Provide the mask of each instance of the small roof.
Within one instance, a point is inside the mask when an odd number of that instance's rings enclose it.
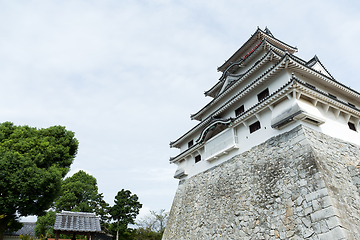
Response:
[[[23,226],[22,228],[15,232],[10,233],[6,232],[5,235],[16,236],[20,236],[22,234],[24,235],[29,234],[31,236],[35,236],[35,230],[36,223],[34,222],[22,222]]]
[[[95,213],[75,212],[65,211],[60,212],[62,213],[57,213],[54,228],[54,230],[72,232],[101,232],[100,222],[99,217],[96,216]]]

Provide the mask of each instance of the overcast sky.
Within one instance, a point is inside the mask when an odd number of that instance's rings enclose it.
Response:
[[[99,191],[103,193],[106,201],[112,205],[114,197],[120,189],[127,189],[138,195],[144,207],[142,215],[151,210],[170,209],[178,182],[173,177],[177,165],[169,165],[169,157],[179,154],[178,149],[169,149],[169,142],[175,140],[198,122],[189,120],[191,115],[212,99],[204,97],[203,93],[216,83],[221,75],[215,70],[253,34],[258,26],[263,29],[267,26],[275,37],[299,49],[296,55],[307,61],[316,54],[332,75],[339,81],[360,92],[358,72],[360,49],[357,44],[360,38],[360,7],[358,1],[304,1],[253,1],[232,1],[193,0],[183,1],[151,0],[82,0],[64,1],[0,0],[0,76],[2,90],[0,96],[0,118],[2,122],[10,121],[17,125],[27,125],[40,128],[45,128],[54,125],[62,125],[75,132],[80,144],[78,154],[71,168],[70,175],[81,169],[93,175],[98,181]]]

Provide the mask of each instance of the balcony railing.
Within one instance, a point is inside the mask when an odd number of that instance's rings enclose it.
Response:
[[[228,129],[220,133],[211,139],[205,144],[205,148],[203,149],[205,150],[204,155],[205,160],[210,161],[216,160],[216,159],[222,155],[226,154],[230,151],[234,149],[238,149],[237,142],[237,138],[234,133],[234,130],[231,128]]]

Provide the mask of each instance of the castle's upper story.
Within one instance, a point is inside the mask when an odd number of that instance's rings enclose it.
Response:
[[[174,177],[180,179],[188,177],[210,168],[224,161],[265,141],[271,137],[290,130],[300,124],[306,125],[320,132],[360,145],[359,125],[360,119],[360,93],[338,82],[334,78],[316,56],[306,61],[294,55],[298,49],[275,38],[269,29],[262,30],[258,28],[252,36],[224,63],[218,69],[222,74],[219,80],[213,87],[206,91],[205,95],[213,98],[210,102],[191,116],[191,119],[199,121],[199,123],[176,140],[170,143],[170,147],[180,148],[180,155],[170,158],[170,162],[179,165]]]

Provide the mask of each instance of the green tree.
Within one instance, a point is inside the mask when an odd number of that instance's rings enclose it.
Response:
[[[62,181],[61,192],[60,197],[56,200],[55,205],[56,212],[63,210],[67,211],[88,212],[94,212],[98,215],[104,218],[106,217],[108,204],[104,201],[102,193],[98,193],[98,189],[97,182],[96,178],[89,174],[81,170]]]
[[[56,212],[52,211],[49,211],[45,214],[47,215],[39,216],[37,219],[35,229],[35,234],[37,237],[41,237],[42,235],[46,238],[51,237],[55,237],[55,235],[53,232],[54,225],[56,217]]]
[[[150,210],[150,214],[145,216],[141,219],[137,221],[136,225],[138,226],[137,233],[137,238],[135,239],[150,239],[161,240],[167,221],[170,212],[166,212],[165,209],[161,209],[159,212],[153,211]]]
[[[8,122],[3,122],[0,127],[0,213],[3,217],[0,220],[0,240],[2,240],[6,229],[13,227],[15,229],[20,227],[17,220],[19,216],[38,215],[44,214],[44,211],[48,209],[58,195],[61,184],[61,180],[68,172],[77,152],[78,146],[78,141],[74,137],[74,133],[61,126],[55,126],[44,129],[39,129],[27,126],[16,126],[12,123]]]
[[[86,212],[95,212],[99,217],[100,215],[102,226],[107,219],[108,205],[103,199],[103,195],[98,193],[97,181],[95,177],[81,170],[76,173],[62,181],[61,188],[60,196],[56,200],[54,204],[55,211],[59,212],[63,210],[67,211]],[[36,236],[54,236],[53,232],[53,228],[55,221],[55,212],[50,211],[44,216],[38,217],[36,228],[35,230]]]
[[[139,228],[137,229],[136,230],[136,237],[135,235],[134,240],[161,240],[162,238],[162,234],[159,233],[151,230],[147,228]]]
[[[112,218],[115,222],[113,224],[113,228],[116,232],[116,240],[119,240],[119,235],[122,235],[124,233],[129,232],[128,227],[129,224],[135,224],[135,219],[139,212],[142,205],[138,200],[137,194],[133,194],[128,190],[123,189],[116,194],[114,202],[116,203],[111,207],[109,212]]]

